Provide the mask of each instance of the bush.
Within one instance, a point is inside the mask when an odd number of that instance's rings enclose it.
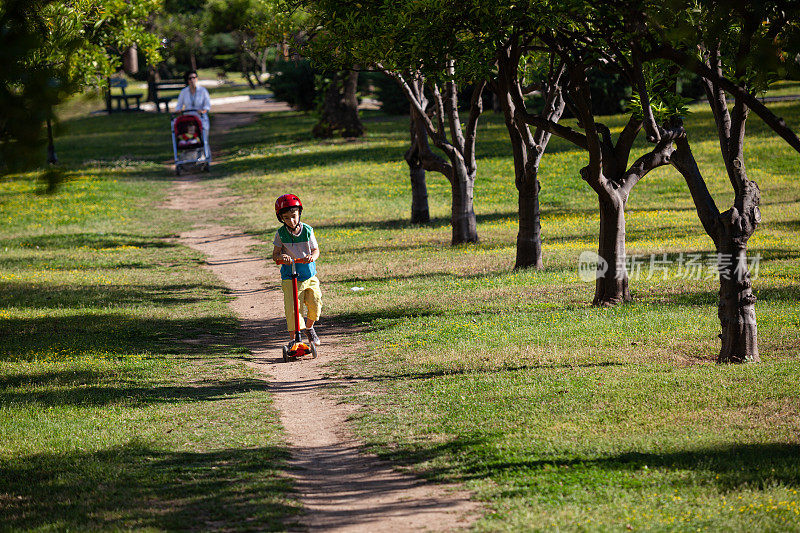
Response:
[[[693,73],[683,71],[678,77],[678,93],[682,96],[693,100],[697,100],[705,97],[705,91],[703,86],[702,79]]]
[[[391,115],[408,115],[410,111],[409,107],[409,103],[396,81],[382,72],[362,72],[359,80],[366,85],[370,85],[374,88],[375,96],[381,103],[380,108],[382,112]]]
[[[308,60],[282,61],[275,64],[268,85],[277,100],[284,101],[296,109],[304,111],[313,111],[316,107],[316,100],[315,73]]]
[[[624,112],[627,107],[628,102],[632,93],[631,87],[625,82],[621,80],[619,75],[615,73],[611,74],[595,70],[588,75],[589,80],[593,111],[597,115],[610,115]]]
[[[632,89],[625,81],[621,80],[619,75],[607,73],[597,70],[593,70],[588,73],[588,79],[590,87],[590,93],[592,101],[592,111],[596,116],[617,114],[625,112],[632,93]],[[566,118],[571,118],[574,116],[568,106],[561,117]],[[569,97],[565,93],[565,97],[569,103]],[[543,100],[538,105],[543,105]]]

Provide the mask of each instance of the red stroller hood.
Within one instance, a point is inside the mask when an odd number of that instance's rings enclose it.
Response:
[[[202,125],[200,118],[194,115],[181,115],[175,119],[173,127],[174,129],[174,133],[176,136],[181,134],[187,131],[189,123],[194,125],[199,136],[203,130]]]

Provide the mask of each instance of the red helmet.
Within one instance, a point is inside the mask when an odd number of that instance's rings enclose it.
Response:
[[[278,197],[275,203],[275,209],[278,220],[282,222],[281,217],[282,212],[291,208],[297,207],[302,214],[302,204],[300,200],[296,195],[292,194],[285,194],[279,197]]]

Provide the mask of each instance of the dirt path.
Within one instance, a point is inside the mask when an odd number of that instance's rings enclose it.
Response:
[[[344,332],[323,318],[318,329],[323,341],[318,359],[283,364],[280,346],[288,339],[276,267],[251,253],[251,247],[262,243],[234,228],[226,228],[201,219],[210,209],[235,201],[224,188],[202,180],[200,175],[177,179],[167,207],[194,212],[200,221],[194,229],[180,236],[181,242],[207,255],[207,266],[232,292],[235,297],[231,304],[241,323],[240,342],[252,352],[252,365],[265,374],[270,384],[292,452],[287,475],[293,478],[306,511],[301,523],[312,531],[359,532],[446,531],[468,527],[478,514],[478,505],[469,500],[469,495],[452,487],[428,484],[415,477],[397,471],[374,456],[360,453],[359,445],[347,428],[347,417],[354,407],[337,403],[326,394],[326,388],[343,383],[327,377],[323,365],[336,358],[349,356]],[[226,128],[245,123],[253,116],[227,117]],[[217,114],[216,131],[224,134]]]

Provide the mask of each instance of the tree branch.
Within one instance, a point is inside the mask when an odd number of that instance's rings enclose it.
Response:
[[[394,79],[398,84],[405,95],[417,117],[424,125],[428,135],[433,139],[437,134],[436,130],[432,122],[426,113],[421,101],[420,95],[417,94],[417,91],[422,91],[422,88],[412,87],[408,82],[403,75],[383,67],[379,64],[376,65],[387,75]],[[422,77],[417,75],[421,84]]]
[[[599,180],[603,172],[602,155],[602,149],[600,139],[591,109],[591,99],[588,81],[584,64],[575,64],[570,67],[570,82],[572,99],[578,112],[577,118],[585,133],[586,144],[585,148],[589,154],[588,170],[593,180]],[[583,173],[584,180],[588,173]]]
[[[443,98],[436,83],[431,84],[433,94],[438,128],[437,135],[433,137],[434,141],[438,138],[440,139],[444,137],[445,133],[445,125],[444,118],[445,114]]]
[[[693,72],[709,80],[732,95],[738,100],[740,99],[754,112],[774,131],[786,141],[795,151],[800,152],[800,140],[793,130],[786,125],[784,119],[775,115],[762,103],[754,96],[735,83],[727,79],[719,72],[715,72],[709,67],[687,53],[673,48],[662,48],[659,56],[685,66]]]
[[[464,135],[461,127],[460,118],[458,110],[458,97],[457,88],[455,82],[451,80],[446,82],[445,109],[449,125],[451,136],[451,142],[460,153],[464,153],[465,143]]]
[[[671,139],[662,139],[655,147],[652,151],[638,158],[626,172],[621,181],[622,189],[626,198],[636,183],[648,173],[654,169],[670,163],[671,156],[674,150]]]
[[[708,189],[691,151],[687,137],[675,140],[676,148],[672,155],[670,162],[683,176],[687,184],[694,202],[698,216],[707,234],[717,243],[719,237],[718,228],[720,213]]]
[[[487,81],[481,81],[473,89],[470,105],[470,109],[464,142],[464,158],[467,165],[473,170],[475,166],[475,155],[474,155],[478,121],[483,110],[482,97],[483,91]]]
[[[661,138],[661,133],[654,117],[644,77],[643,66],[641,60],[641,53],[638,46],[634,42],[631,43],[632,49],[633,71],[633,81],[635,89],[639,96],[643,114],[643,125],[646,132],[648,142],[657,143]]]
[[[635,141],[643,125],[643,121],[632,116],[631,116],[619,136],[613,152],[614,156],[617,161],[623,161],[627,162],[630,156],[630,152]]]

